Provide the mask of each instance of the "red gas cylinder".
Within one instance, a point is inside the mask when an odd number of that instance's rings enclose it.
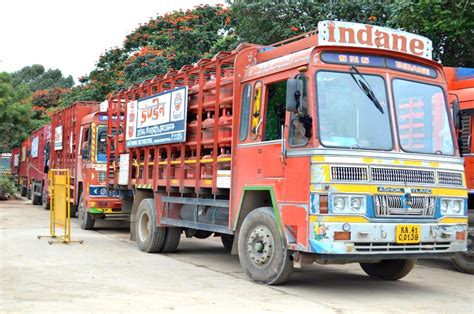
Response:
[[[228,114],[227,110],[223,110],[223,114],[219,119],[219,135],[218,133],[219,139],[230,138],[232,135],[232,117],[228,115]]]
[[[201,169],[201,179],[210,179],[213,177],[212,168],[212,156],[210,155],[204,155],[201,161],[202,162]]]
[[[188,128],[187,133],[186,137],[187,135],[186,141],[189,142],[196,142],[198,138],[199,133],[197,130],[198,123],[197,120],[196,120],[189,122],[187,126]]]
[[[208,116],[207,119],[204,120],[202,125],[203,133],[203,141],[210,140],[212,140],[214,137],[214,125],[215,121],[210,112],[208,112]]]
[[[193,85],[189,90],[189,101],[188,108],[191,110],[196,110],[198,109],[199,101],[199,86],[197,85]]]
[[[185,163],[184,168],[184,175],[185,179],[194,179],[195,177],[195,164],[196,158],[197,157],[193,156],[186,159],[187,163]]]

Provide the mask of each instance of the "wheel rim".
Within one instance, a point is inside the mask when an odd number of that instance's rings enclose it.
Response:
[[[147,213],[145,212],[141,214],[139,221],[139,226],[138,231],[140,240],[143,242],[145,242],[148,238],[151,232],[151,228],[150,219]]]
[[[274,252],[274,242],[273,235],[270,229],[265,226],[259,226],[254,228],[250,234],[249,238],[247,242],[247,249],[250,259],[254,266],[261,268],[266,267],[272,261]]]

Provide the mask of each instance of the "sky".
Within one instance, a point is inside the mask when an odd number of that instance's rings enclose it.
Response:
[[[45,68],[60,69],[64,76],[72,75],[77,85],[79,76],[87,74],[92,70],[100,55],[107,49],[121,46],[126,35],[135,29],[139,23],[146,23],[150,18],[179,9],[188,9],[200,4],[224,4],[224,0],[114,0],[7,0],[1,2],[0,13],[0,71],[13,72],[31,64],[42,64]]]

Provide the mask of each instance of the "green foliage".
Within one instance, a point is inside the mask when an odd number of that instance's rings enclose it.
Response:
[[[42,65],[35,64],[31,66],[27,66],[16,72],[12,73],[12,83],[15,87],[23,84],[29,87],[32,92],[42,90],[57,88],[70,88],[74,85],[74,81],[72,76],[67,77],[63,77],[62,72],[57,69],[48,69],[46,72]]]
[[[393,2],[390,6],[391,17],[388,21],[388,26],[398,28],[425,36],[432,40],[434,49],[433,54],[434,59],[441,62],[444,66],[461,67],[474,67],[474,2],[469,0],[431,1],[424,0],[424,1],[401,0]]]
[[[3,134],[0,138],[0,152],[10,152],[11,147],[18,145],[26,138],[33,129],[41,125],[41,121],[34,118],[35,114],[30,103],[28,103],[30,93],[27,87],[23,85],[14,86],[12,82],[12,75],[1,71],[0,76],[0,134]]]
[[[312,30],[316,30],[319,21],[331,19],[370,24],[374,24],[374,16],[378,19],[378,24],[384,24],[388,15],[388,8],[385,1],[334,1],[312,0],[289,1],[267,0],[259,0],[255,1],[241,1],[235,2],[232,6],[232,13],[236,26],[236,32],[239,36],[241,41],[262,44],[271,44]]]
[[[3,176],[0,176],[0,200],[4,200],[7,194],[12,195],[13,195],[15,191],[15,187],[11,179],[7,177]]]

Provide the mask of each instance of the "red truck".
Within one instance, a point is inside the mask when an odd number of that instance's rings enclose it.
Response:
[[[313,263],[338,264],[357,262],[368,275],[386,280],[397,280],[408,274],[418,258],[449,256],[466,250],[467,224],[467,196],[463,162],[458,152],[446,99],[446,86],[441,65],[431,60],[432,44],[429,39],[413,34],[376,26],[334,21],[319,22],[317,31],[269,46],[243,44],[231,52],[221,52],[212,57],[114,93],[109,99],[108,119],[107,176],[109,187],[122,193],[133,192],[133,201],[123,203],[124,208],[131,211],[131,234],[140,250],[147,252],[170,252],[177,249],[182,232],[188,237],[205,238],[213,235],[221,237],[224,246],[239,256],[242,268],[251,280],[269,284],[280,284],[287,280],[295,267]]]
[[[99,102],[80,101],[52,115],[49,169],[69,169],[71,176],[71,216],[75,216],[77,211],[81,229],[92,229],[97,218],[118,219],[129,218],[121,211],[122,203],[118,196],[110,193],[106,186],[106,160],[107,114],[99,111]]]
[[[28,175],[30,194],[32,198],[32,205],[42,205],[45,209],[49,208],[48,180],[48,176],[46,170],[49,154],[49,149],[51,141],[51,125],[48,124],[32,132],[30,137],[31,143],[31,151],[28,157]]]
[[[31,138],[26,138],[22,143],[20,147],[21,149],[20,153],[19,170],[19,184],[20,192],[21,196],[26,196],[29,200],[31,197],[29,183],[29,176],[28,178],[29,173],[28,169],[29,165],[29,159],[31,148]]]
[[[457,253],[453,260],[458,269],[467,273],[474,274],[474,180],[474,146],[472,142],[474,131],[474,68],[456,68],[444,67],[444,70],[448,84],[448,94],[459,103],[459,116],[460,120],[456,124],[459,146],[461,154],[464,158],[465,172],[468,191],[468,208],[469,224],[468,251],[464,253]]]

